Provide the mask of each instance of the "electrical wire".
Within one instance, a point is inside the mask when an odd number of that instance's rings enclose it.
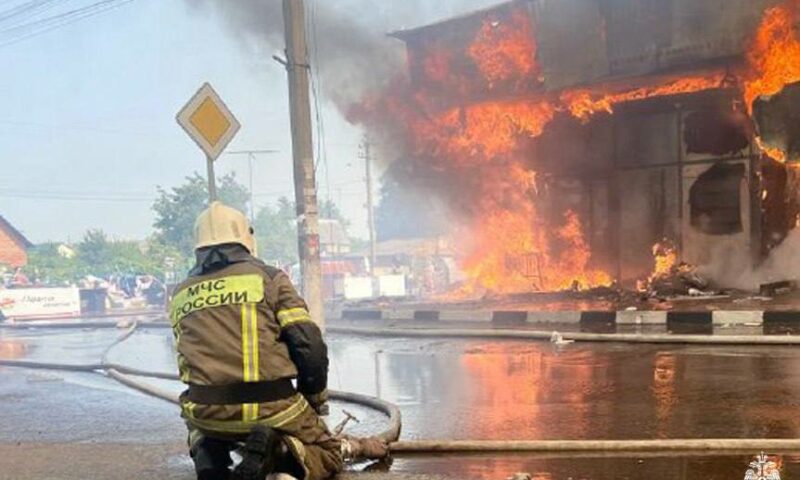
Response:
[[[105,202],[127,202],[140,203],[153,202],[157,199],[157,195],[150,195],[144,192],[135,192],[115,194],[103,192],[67,191],[19,189],[10,189],[0,188],[0,198],[10,198],[36,200]],[[254,194],[254,198],[272,198],[282,196],[290,196],[294,191],[290,189],[283,190],[267,191]],[[359,196],[361,192],[346,192],[342,195],[349,196]],[[333,186],[338,187],[354,184],[356,182],[343,182]]]
[[[0,33],[4,33],[22,31],[23,33],[25,29],[31,29],[42,26],[49,26],[56,25],[60,22],[76,18],[85,18],[82,16],[89,16],[104,11],[104,9],[123,4],[133,0],[102,0],[89,5],[64,12],[52,16],[39,19],[11,28],[0,29]]]
[[[318,5],[317,0],[311,0],[308,30],[310,31],[311,43],[311,67],[309,72],[311,79],[311,90],[314,103],[316,134],[317,140],[316,151],[315,174],[318,170],[321,163],[325,171],[326,187],[326,199],[329,207],[331,203],[331,194],[330,171],[327,154],[324,116],[320,104],[321,78],[319,71],[319,50],[317,21]]]
[[[92,17],[118,8],[126,4],[133,2],[135,0],[102,0],[83,7],[78,8],[13,27],[4,29],[0,29],[0,47],[6,46],[20,42],[68,25],[84,19]],[[8,36],[9,38],[2,40],[3,36]]]
[[[156,197],[145,197],[100,195],[78,194],[55,192],[50,193],[46,192],[36,192],[14,191],[12,192],[0,190],[0,197],[7,198],[42,200],[75,201],[106,202],[151,202],[155,201]]]
[[[24,4],[18,5],[0,13],[0,23],[24,19],[30,17],[40,14],[55,7],[59,3],[64,3],[72,0],[32,0]]]

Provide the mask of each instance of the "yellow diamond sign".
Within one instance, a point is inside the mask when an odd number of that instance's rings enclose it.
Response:
[[[212,161],[218,158],[239,130],[240,124],[233,115],[210,84],[205,83],[177,115],[177,121],[189,135]]]

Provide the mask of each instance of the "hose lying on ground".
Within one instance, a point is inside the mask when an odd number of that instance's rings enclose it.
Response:
[[[108,358],[112,349],[130,338],[140,326],[134,322],[111,344],[103,351],[100,363],[88,364],[65,364],[19,360],[10,360],[0,359],[0,366],[34,369],[39,369],[104,374],[122,384],[140,392],[175,404],[179,404],[178,395],[171,391],[154,386],[133,377],[134,376],[179,381],[179,376],[173,373],[155,372],[144,371],[109,362]],[[329,395],[332,400],[357,404],[378,411],[388,417],[388,427],[377,435],[388,443],[394,442],[399,438],[401,427],[401,417],[400,410],[393,404],[376,398],[348,392],[330,391]]]
[[[718,335],[700,334],[696,335],[682,334],[628,334],[606,333],[559,332],[563,340],[579,342],[663,344],[732,345],[800,345],[800,335]],[[550,340],[554,331],[517,330],[513,329],[416,328],[372,327],[328,326],[326,332],[331,333],[378,337],[399,337],[473,339],[522,340]],[[0,329],[30,329],[37,328],[60,329],[121,328],[126,325],[112,322],[81,323],[54,323],[18,324],[0,323]],[[162,329],[171,328],[170,324],[163,322],[146,322],[138,324],[138,329]]]
[[[582,342],[606,342],[668,344],[711,344],[734,345],[800,345],[800,336],[712,335],[648,334],[607,334],[572,332],[559,332],[563,340]],[[329,326],[326,331],[330,333],[380,337],[454,338],[467,339],[475,338],[484,339],[498,339],[513,340],[517,339],[542,340],[550,340],[554,331],[539,331],[500,329],[391,328],[379,328],[336,326]]]
[[[545,440],[535,441],[523,440],[505,441],[483,440],[430,440],[398,441],[401,428],[401,417],[398,407],[388,402],[375,398],[348,392],[331,391],[332,400],[354,403],[373,409],[389,417],[388,427],[378,435],[391,444],[391,451],[396,454],[475,453],[513,453],[518,452],[541,453],[561,453],[604,454],[613,453],[684,454],[747,452],[764,450],[775,451],[800,451],[800,439],[695,439],[653,440]],[[178,403],[178,396],[173,392],[147,383],[131,376],[178,380],[177,374],[144,371],[107,362],[107,357],[113,348],[129,338],[139,326],[134,324],[104,351],[102,363],[67,365],[54,363],[0,359],[0,366],[105,374],[122,384],[145,394],[173,403]],[[538,333],[519,331],[514,332],[482,331],[433,331],[441,333],[443,337],[468,338],[478,337],[477,332],[482,332],[481,338],[485,338],[487,332],[502,333],[494,338],[520,338],[509,334],[525,334],[522,338],[537,338],[530,335]],[[343,327],[335,327],[328,330],[338,333],[363,334],[376,331]],[[403,336],[432,336],[420,334],[431,330],[402,330],[416,334]],[[398,336],[398,330],[389,330],[393,336]],[[386,329],[374,334],[386,335]]]
[[[376,435],[388,443],[396,442],[399,437],[401,428],[401,418],[399,409],[393,404],[376,398],[348,392],[330,391],[329,395],[332,400],[360,405],[380,412],[388,417],[388,427]],[[129,387],[146,394],[175,404],[179,404],[177,394],[137,380],[112,368],[106,372],[108,376]],[[178,380],[177,376],[173,379]]]
[[[676,439],[670,440],[554,440],[528,441],[519,440],[507,441],[479,440],[447,441],[431,440],[401,441],[391,444],[391,451],[399,453],[460,453],[525,452],[541,453],[556,452],[652,452],[666,453],[727,452],[788,451],[800,451],[800,439]]]
[[[161,329],[172,328],[168,323],[151,321],[145,322],[139,322],[127,319],[115,322],[105,321],[73,322],[48,322],[22,323],[0,322],[0,329],[17,330],[48,329],[61,330],[110,329],[125,328],[133,323],[137,324],[139,329],[151,329],[149,328]]]
[[[745,452],[762,451],[800,451],[800,439],[685,439],[663,440],[542,440],[538,441],[522,440],[505,441],[485,440],[428,440],[398,441],[401,427],[400,410],[393,404],[375,398],[347,392],[331,391],[332,400],[358,404],[378,411],[388,416],[388,427],[377,435],[391,444],[391,451],[396,454],[434,454],[441,453],[464,454],[489,453],[592,453],[596,454],[611,453],[655,453],[668,455],[678,453],[688,454]],[[176,393],[143,382],[106,365],[106,375],[124,385],[145,394],[176,404],[178,400]],[[97,365],[61,365],[45,363],[0,360],[0,366],[64,370],[83,372],[100,372]],[[149,377],[178,379],[175,375],[139,371]]]

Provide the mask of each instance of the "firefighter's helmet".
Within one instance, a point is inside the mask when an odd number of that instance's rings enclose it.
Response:
[[[215,201],[207,209],[198,216],[195,226],[196,249],[232,243],[242,245],[252,254],[256,255],[256,245],[253,230],[245,215],[241,212],[220,202]]]

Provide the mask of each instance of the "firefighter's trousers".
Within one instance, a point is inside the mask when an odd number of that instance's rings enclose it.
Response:
[[[287,473],[301,480],[325,480],[341,472],[343,465],[341,442],[334,438],[321,418],[309,407],[289,422],[272,428],[283,436],[283,441],[291,455],[279,467],[280,473]],[[232,434],[216,431],[209,431],[200,429],[188,423],[189,429],[189,445],[198,475],[203,471],[220,473],[227,470],[232,463],[230,452],[246,440],[247,434],[238,433]]]

